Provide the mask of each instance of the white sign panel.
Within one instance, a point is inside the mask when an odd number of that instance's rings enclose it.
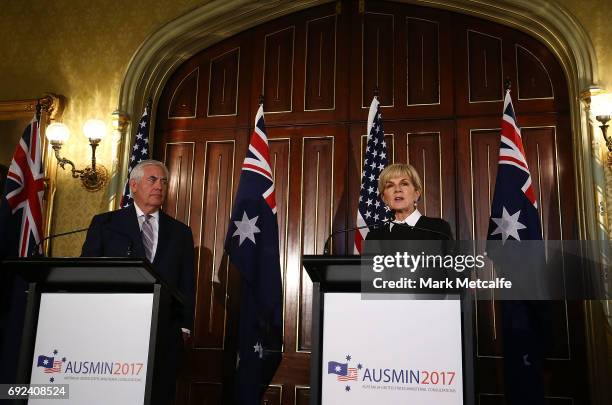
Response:
[[[423,404],[454,405],[463,403],[461,312],[459,300],[362,300],[361,293],[326,293],[324,297],[322,395],[322,405],[335,405],[345,403],[353,405],[372,405]]]
[[[53,404],[123,405],[143,404],[144,400],[152,310],[153,294],[112,294],[42,293],[41,298],[36,342],[32,367],[31,384],[69,384],[69,400],[55,400]],[[47,400],[29,400],[29,404],[48,404]]]

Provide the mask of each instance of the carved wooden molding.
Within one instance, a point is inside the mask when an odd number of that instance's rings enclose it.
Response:
[[[0,119],[13,119],[22,117],[35,112],[37,104],[40,102],[42,109],[48,113],[48,118],[51,120],[55,120],[61,117],[65,106],[65,98],[62,96],[50,93],[48,93],[39,99],[13,100],[5,101],[0,101]]]

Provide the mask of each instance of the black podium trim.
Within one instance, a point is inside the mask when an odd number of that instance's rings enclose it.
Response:
[[[147,285],[160,284],[183,306],[185,302],[185,298],[176,288],[170,285],[155,271],[147,260],[130,258],[89,258],[50,258],[10,259],[2,262],[3,267],[8,267],[10,272],[12,268],[19,268],[18,275],[30,282],[43,283],[50,288],[45,291],[51,291],[56,287],[70,287],[72,291],[77,291],[80,286],[88,289],[95,285],[101,286],[107,291],[107,287],[115,287],[116,291],[131,290],[136,285]],[[46,271],[41,271],[40,266],[44,266]]]
[[[149,348],[147,366],[147,370],[144,401],[145,404],[150,404],[153,396],[153,390],[155,363],[157,358],[156,355],[156,348],[159,342],[157,340],[157,334],[159,330],[159,319],[161,299],[161,289],[159,285],[154,286],[152,309],[151,327],[149,339]]]
[[[34,352],[35,339],[38,322],[40,299],[41,295],[37,283],[29,283],[24,324],[20,349],[17,372],[17,383],[28,384],[31,376],[32,363]],[[28,401],[24,401],[20,403],[25,403]]]

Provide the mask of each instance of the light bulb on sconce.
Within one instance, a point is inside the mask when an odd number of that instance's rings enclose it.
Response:
[[[106,125],[104,121],[97,119],[90,119],[85,122],[83,128],[83,132],[86,138],[94,142],[98,142],[102,140],[106,134]]]
[[[592,96],[591,101],[591,113],[600,124],[599,126],[607,146],[608,152],[608,166],[612,167],[612,137],[606,132],[609,126],[608,123],[610,121],[612,113],[612,94],[602,92],[602,93]]]
[[[61,123],[51,123],[46,129],[46,136],[49,141],[54,145],[59,144],[57,145],[62,145],[66,142],[69,137],[70,133],[69,128],[65,124]]]
[[[607,124],[610,119],[611,118],[609,114],[600,114],[595,117],[597,121],[601,124],[600,127],[603,136],[606,142],[606,144],[608,148],[608,150],[612,152],[612,141],[608,135],[607,134],[607,130],[608,126]]]
[[[92,160],[91,165],[81,170],[77,170],[73,162],[66,158],[61,157],[59,152],[62,146],[67,140],[70,134],[70,130],[65,124],[59,123],[54,123],[48,126],[46,130],[46,136],[51,144],[60,167],[65,170],[65,165],[70,165],[72,177],[80,179],[83,187],[87,190],[93,192],[100,190],[108,183],[108,171],[104,166],[96,164],[96,158],[95,154],[97,146],[104,137],[106,133],[106,124],[101,120],[91,119],[85,122],[83,129],[83,133],[89,140],[92,151]]]

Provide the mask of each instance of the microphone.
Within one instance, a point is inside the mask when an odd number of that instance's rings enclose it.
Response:
[[[43,255],[39,250],[41,245],[47,240],[52,239],[57,237],[66,236],[72,234],[88,231],[89,227],[85,228],[83,228],[71,231],[55,234],[46,237],[36,244],[35,248],[30,257],[42,257]]]
[[[367,228],[371,228],[375,229],[385,224],[392,222],[394,219],[389,218],[383,221],[378,222],[372,225],[367,225],[349,228],[339,230],[331,233],[326,240],[324,247],[323,255],[329,255],[330,253],[329,248],[329,244],[332,238],[337,234],[349,232]]]

